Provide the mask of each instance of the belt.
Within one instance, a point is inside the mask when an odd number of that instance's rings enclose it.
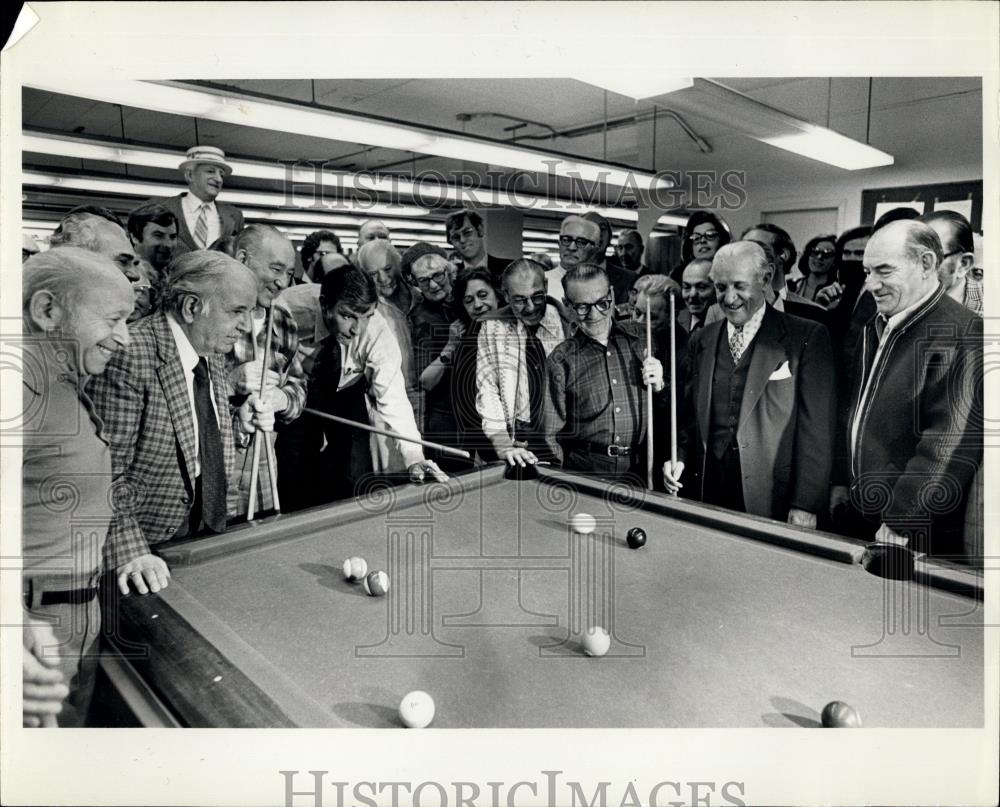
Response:
[[[97,587],[66,590],[45,590],[36,598],[32,596],[30,585],[24,593],[25,605],[29,609],[37,605],[43,606],[65,604],[85,604],[90,602],[98,596],[98,591]]]
[[[622,446],[615,444],[607,444],[584,441],[567,441],[567,447],[585,451],[591,453],[612,457],[627,457],[637,452],[640,446]]]

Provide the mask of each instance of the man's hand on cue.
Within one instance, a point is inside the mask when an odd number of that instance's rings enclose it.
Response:
[[[410,480],[415,483],[421,483],[425,481],[425,476],[429,473],[436,482],[446,482],[449,478],[437,465],[434,461],[425,459],[412,464],[408,469]]]
[[[643,380],[646,385],[652,387],[655,393],[663,390],[664,386],[664,377],[662,364],[657,358],[646,358],[643,362]]]
[[[151,554],[145,554],[119,567],[116,572],[119,590],[124,595],[129,595],[129,584],[141,595],[159,591],[166,588],[169,584],[170,572],[166,563],[163,559]]]
[[[664,483],[667,490],[670,494],[676,495],[683,485],[680,481],[685,466],[683,461],[677,461],[675,464],[668,460],[663,466]]]

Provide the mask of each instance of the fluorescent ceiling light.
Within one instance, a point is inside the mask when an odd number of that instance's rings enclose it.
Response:
[[[623,69],[603,68],[598,72],[590,73],[576,73],[573,77],[580,81],[636,100],[640,100],[688,88],[693,85],[693,78],[664,76],[656,72],[655,68],[642,69],[638,68]]]
[[[760,139],[765,143],[800,155],[815,160],[828,163],[847,170],[857,170],[891,165],[895,162],[893,156],[828,129],[816,126],[813,131],[804,131]]]
[[[543,209],[565,214],[582,214],[594,209],[586,205],[557,198],[548,199],[538,195],[488,188],[461,188],[428,181],[415,183],[404,179],[346,172],[322,171],[304,167],[293,170],[289,176],[284,166],[243,160],[227,159],[236,176],[276,181],[290,181],[299,186],[315,183],[338,191],[354,189],[369,193],[373,191],[383,193],[395,199],[401,194],[426,201],[450,202],[461,205],[473,204],[483,207],[511,207],[523,210]],[[22,151],[48,155],[174,170],[184,161],[185,153],[112,144],[65,136],[22,132]],[[634,210],[623,208],[595,208],[605,217],[635,222],[638,217]],[[391,212],[385,215],[401,215]]]
[[[78,79],[67,75],[59,79],[28,82],[27,87],[173,114],[178,114],[240,126],[246,126],[346,142],[352,142],[540,173],[579,178],[591,182],[603,181],[611,185],[666,189],[672,187],[672,181],[644,172],[628,170],[592,161],[578,160],[547,152],[393,123],[384,122],[347,114],[306,108],[296,104],[267,101],[215,90],[211,91],[167,83],[129,80],[117,81]]]
[[[312,194],[305,196],[301,195],[303,188],[298,188],[300,195],[244,191],[224,190],[219,194],[219,201],[244,206],[258,205],[297,209],[295,210],[338,211],[369,217],[412,216],[426,216],[430,212],[424,208],[395,204],[377,204],[318,198]],[[124,181],[38,173],[25,170],[22,174],[22,184],[81,191],[161,198],[171,196],[173,188],[162,184],[132,180]]]
[[[822,162],[849,170],[855,170],[892,165],[895,157],[830,129],[806,121],[763,103],[713,80],[696,78],[693,85],[694,92],[676,94],[670,101],[671,108],[708,120],[767,144]]]

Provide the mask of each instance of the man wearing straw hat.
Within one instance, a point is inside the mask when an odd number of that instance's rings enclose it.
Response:
[[[218,238],[237,234],[244,227],[242,213],[235,207],[215,200],[233,171],[221,149],[210,146],[194,146],[187,151],[186,158],[179,167],[189,190],[176,196],[160,201],[174,215],[178,223],[177,239],[174,248],[174,257],[192,250],[206,249]]]

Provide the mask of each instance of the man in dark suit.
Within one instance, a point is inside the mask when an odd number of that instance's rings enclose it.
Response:
[[[713,261],[711,276],[725,318],[694,332],[689,343],[687,409],[698,416],[689,420],[680,433],[677,465],[663,464],[667,491],[677,492],[683,481],[693,499],[813,529],[828,500],[834,426],[832,349],[826,328],[780,312],[765,303],[765,292],[770,282],[770,266],[760,245],[740,241],[720,248]]]
[[[131,327],[131,345],[115,353],[103,374],[94,378],[90,392],[97,412],[103,421],[110,444],[114,482],[113,517],[105,550],[109,568],[115,568],[149,552],[156,544],[206,531],[219,532],[226,530],[226,477],[234,461],[236,437],[230,408],[224,356],[248,329],[257,294],[257,282],[249,269],[220,252],[195,251],[176,260],[164,285],[161,310]],[[254,400],[239,412],[240,433],[273,428],[273,415],[262,402]]]
[[[232,172],[232,167],[226,162],[223,150],[210,146],[195,146],[188,150],[185,161],[179,166],[188,187],[188,191],[166,199],[148,201],[158,201],[176,217],[178,228],[176,242],[173,248],[174,257],[193,250],[207,249],[217,238],[235,235],[243,228],[243,215],[236,207],[215,200]]]
[[[855,356],[852,393],[846,421],[842,421],[837,443],[838,459],[830,504],[832,513],[846,504],[854,534],[936,555],[960,555],[968,493],[983,458],[983,320],[949,295],[939,281],[938,268],[944,256],[941,242],[934,230],[920,221],[894,221],[874,233],[865,250],[866,287],[878,311],[864,326]]]

